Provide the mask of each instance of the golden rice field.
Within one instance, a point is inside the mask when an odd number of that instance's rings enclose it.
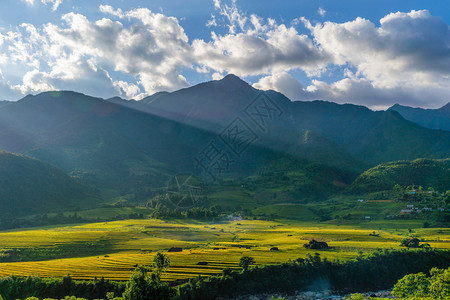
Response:
[[[227,267],[236,268],[242,255],[253,256],[257,264],[271,264],[284,262],[319,252],[323,258],[344,260],[356,257],[360,251],[367,253],[379,248],[400,248],[399,243],[409,232],[405,229],[376,230],[379,236],[370,236],[372,229],[338,225],[305,223],[290,220],[272,221],[243,220],[214,223],[180,220],[166,221],[151,219],[95,223],[24,230],[17,230],[0,232],[0,250],[34,253],[39,253],[39,260],[35,261],[31,255],[26,261],[6,262],[0,263],[0,277],[13,274],[21,276],[38,275],[42,277],[69,275],[78,279],[89,279],[104,277],[108,279],[127,280],[136,264],[150,264],[156,251],[166,251],[172,247],[182,247],[183,252],[168,252],[171,262],[170,270],[165,274],[166,281],[215,274]],[[433,248],[450,249],[450,229],[422,228],[412,230],[415,235],[426,240]],[[302,245],[312,239],[326,241],[331,249],[319,251],[306,249]],[[271,247],[277,247],[280,251],[270,251]],[[199,262],[208,264],[199,266]]]

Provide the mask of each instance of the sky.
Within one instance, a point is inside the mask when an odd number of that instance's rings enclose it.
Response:
[[[114,96],[138,100],[159,91],[173,91],[206,81],[219,79],[232,72],[256,88],[277,90],[295,101],[322,100],[363,105],[376,109],[384,109],[396,103],[417,107],[438,108],[450,102],[450,0],[284,0],[272,1],[250,0],[149,0],[145,1],[125,0],[3,0],[0,15],[0,99],[17,100],[28,94],[34,94],[50,90],[72,90],[93,96],[106,98]]]

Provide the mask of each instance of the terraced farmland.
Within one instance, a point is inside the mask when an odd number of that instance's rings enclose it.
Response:
[[[318,252],[324,257],[343,260],[354,258],[362,251],[367,253],[379,248],[400,248],[400,241],[410,233],[407,229],[388,228],[376,231],[379,236],[368,235],[374,231],[366,224],[362,227],[304,223],[292,221],[257,221],[253,220],[225,221],[214,223],[180,220],[165,221],[152,219],[95,223],[4,232],[0,232],[0,277],[12,274],[21,276],[38,275],[43,277],[52,276],[64,276],[68,274],[77,279],[88,279],[104,277],[108,279],[127,280],[136,264],[150,264],[156,251],[166,251],[172,247],[184,248],[182,252],[168,252],[172,264],[164,279],[169,280],[182,279],[219,273],[224,267],[237,268],[241,255],[253,256],[257,264],[271,264],[284,262]],[[425,239],[433,248],[450,249],[450,229],[422,228],[413,230],[413,234]],[[318,251],[306,249],[303,245],[312,239],[326,241],[331,249]],[[269,250],[273,247],[277,247],[278,251]],[[378,226],[374,222],[373,229]]]

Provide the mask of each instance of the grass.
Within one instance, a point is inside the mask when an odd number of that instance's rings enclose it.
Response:
[[[383,223],[383,229],[379,231],[380,223],[369,222],[351,226],[290,220],[266,221],[257,220],[225,221],[211,223],[192,220],[177,220],[167,221],[151,219],[143,219],[48,227],[0,232],[0,244],[4,251],[12,249],[19,253],[16,257],[10,257],[13,262],[0,263],[0,277],[12,274],[22,276],[35,275],[44,276],[64,276],[68,274],[77,279],[90,279],[103,276],[108,279],[127,280],[136,264],[150,264],[155,251],[165,251],[172,247],[182,247],[184,251],[167,253],[171,260],[171,267],[163,279],[172,280],[217,274],[225,267],[237,268],[240,257],[246,255],[254,257],[257,264],[271,264],[284,262],[318,252],[324,257],[343,260],[355,258],[362,251],[367,253],[379,248],[399,248],[400,241],[410,234],[407,229],[411,224],[401,226],[403,221],[398,221],[394,224]],[[422,228],[415,227],[411,234],[425,239],[433,248],[450,249],[450,229]],[[331,248],[321,251],[305,249],[302,245],[311,239],[326,241]],[[380,234],[376,237],[368,235],[374,230]],[[278,247],[279,251],[270,251],[271,247]],[[207,262],[207,265],[198,265],[199,262]]]

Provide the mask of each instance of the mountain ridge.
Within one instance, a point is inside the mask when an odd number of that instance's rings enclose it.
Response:
[[[419,158],[448,158],[450,150],[450,132],[428,129],[406,120],[396,111],[373,111],[363,106],[348,104],[342,105],[327,101],[293,102],[282,94],[274,91],[262,91],[255,89],[236,76],[228,76],[220,81],[211,81],[170,93],[158,93],[148,98],[148,102],[129,101],[116,97],[107,100],[70,91],[50,92],[27,96],[16,102],[0,107],[0,148],[28,155],[54,165],[90,184],[101,189],[113,190],[116,197],[140,203],[164,192],[171,177],[179,173],[190,173],[200,176],[210,175],[211,168],[202,170],[199,157],[209,159],[207,167],[215,167],[218,177],[216,184],[254,176],[264,180],[278,180],[274,174],[268,174],[266,166],[282,165],[286,170],[277,170],[277,174],[285,174],[291,185],[283,194],[291,200],[313,199],[310,192],[324,189],[323,198],[342,190],[363,171],[378,164],[396,160],[411,160]],[[265,185],[257,180],[259,189]],[[281,196],[273,201],[284,201]],[[293,170],[291,166],[298,166],[299,170]],[[326,178],[319,174],[330,174]],[[258,194],[269,194],[254,190]]]
[[[396,111],[402,115],[405,119],[427,128],[432,129],[438,129],[443,130],[450,131],[450,102],[440,108],[436,109],[431,109],[415,108],[398,104],[391,106],[388,110]]]
[[[324,101],[291,101],[280,93],[273,91],[266,91],[265,93],[284,113],[282,120],[274,120],[273,124],[276,129],[272,134],[285,143],[290,143],[289,138],[295,131],[310,130],[334,142],[359,159],[364,160],[372,164],[401,159],[395,152],[401,152],[407,150],[405,159],[413,159],[421,157],[429,157],[440,158],[448,156],[450,145],[450,135],[446,133],[438,133],[421,129],[411,122],[406,120],[398,114],[392,114],[392,111],[372,111],[366,107],[352,104],[340,104]],[[149,104],[145,111],[158,113],[162,112],[166,118],[173,118],[194,126],[200,126],[221,129],[234,117],[242,112],[261,91],[255,89],[234,75],[229,75],[223,79],[201,84],[175,92],[160,96]],[[385,136],[387,127],[398,128],[408,131],[407,135],[413,138],[405,142],[402,138],[402,133],[394,133],[398,138]],[[230,82],[243,88],[237,92],[228,86]],[[416,147],[421,139],[428,148]],[[372,156],[370,152],[371,147],[379,150]],[[235,97],[230,100],[230,93],[235,93]],[[218,90],[213,90],[218,86],[222,88]],[[279,135],[286,132],[285,137]]]

